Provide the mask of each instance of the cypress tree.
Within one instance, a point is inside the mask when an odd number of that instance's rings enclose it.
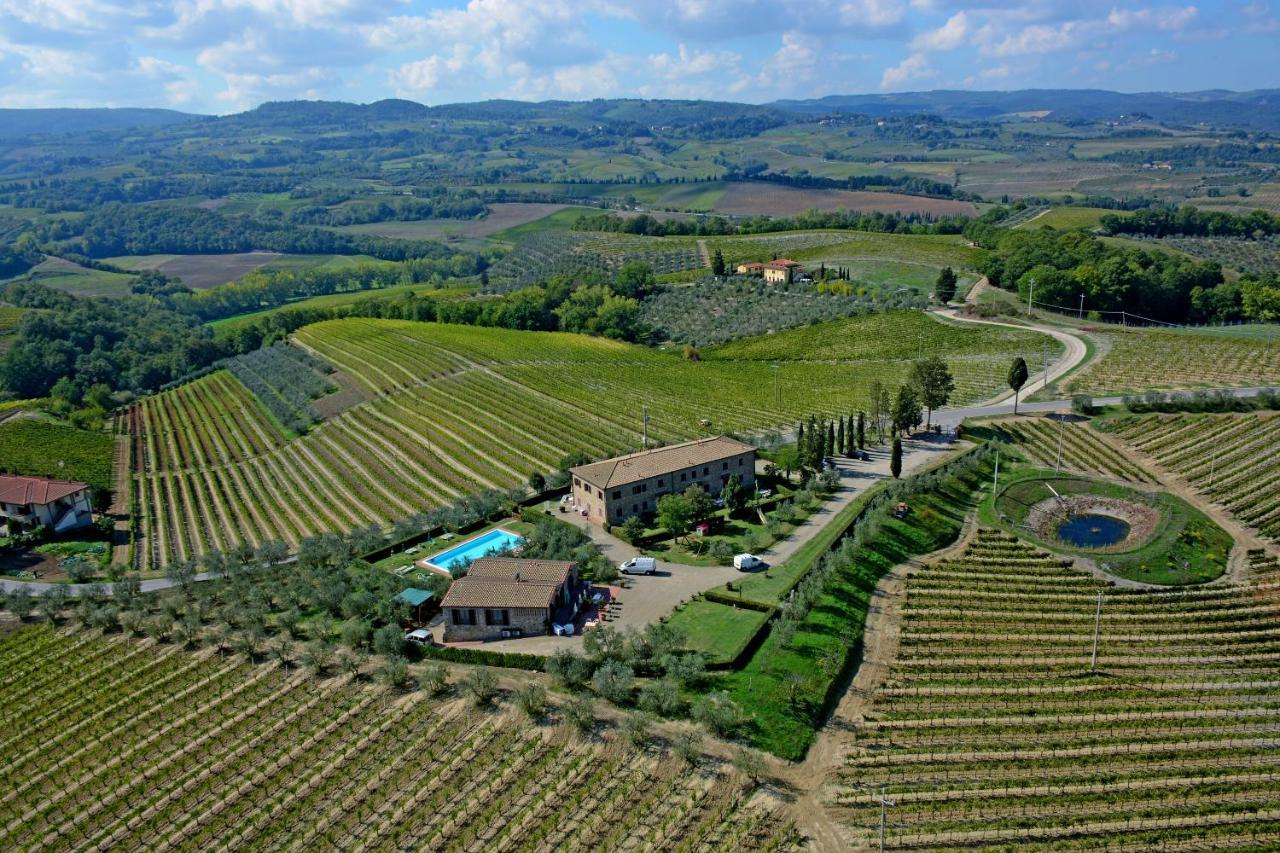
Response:
[[[833,422],[828,422],[827,425],[826,439],[824,447],[824,459],[830,459],[835,455],[836,449],[836,432]]]
[[[891,473],[894,478],[899,478],[902,468],[902,448],[901,439],[895,436],[892,443],[891,468]]]
[[[847,456],[846,431],[845,418],[839,415],[838,422],[838,429],[836,439],[836,445],[839,455]]]
[[[865,449],[865,414],[860,411],[857,417],[857,444],[859,449]]]

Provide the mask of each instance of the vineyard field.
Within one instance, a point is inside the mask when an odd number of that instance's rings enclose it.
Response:
[[[533,725],[504,703],[480,712],[463,699],[392,691],[338,677],[321,680],[300,669],[187,653],[171,646],[28,627],[0,634],[0,701],[5,725],[0,766],[0,843],[8,849],[304,849],[571,850],[604,849],[708,851],[798,849],[796,831],[726,765],[709,759],[689,768],[655,742],[639,750],[615,734],[589,740],[547,724]]]
[[[1280,690],[1273,663],[1280,609],[1252,586],[1222,585],[1167,594],[1111,587],[1067,562],[1000,532],[980,531],[962,555],[913,570],[906,580],[898,647],[851,746],[830,807],[861,845],[875,844],[881,811],[876,794],[889,796],[887,839],[889,848],[1148,849],[1211,849],[1221,845],[1271,847],[1280,839],[1280,761],[1275,752]],[[1090,667],[1098,595],[1102,600],[1096,672]]]
[[[569,231],[542,231],[522,240],[513,251],[490,269],[490,291],[505,292],[536,284],[555,274],[573,274],[596,273],[612,275],[625,263],[635,261],[646,263],[657,276],[705,269],[706,263],[695,240],[688,238],[666,238],[607,233]]]
[[[650,439],[683,440],[713,431],[742,432],[784,427],[809,414],[844,414],[864,406],[872,378],[891,383],[904,380],[909,366],[902,358],[936,352],[950,361],[957,376],[956,402],[978,400],[999,390],[1009,351],[1039,342],[1034,332],[949,327],[918,313],[905,312],[845,320],[840,334],[860,343],[836,363],[789,360],[776,368],[780,399],[770,399],[775,372],[768,361],[716,358],[694,363],[672,354],[599,338],[414,322],[354,319],[323,322],[297,331],[294,341],[360,384],[368,399],[291,440],[233,374],[223,370],[138,403],[117,420],[117,430],[130,436],[131,462],[138,499],[138,569],[150,570],[215,549],[281,539],[291,546],[316,533],[392,522],[489,487],[506,488],[523,484],[531,471],[553,471],[564,456],[581,451],[596,459],[640,447],[643,410],[648,410]]]
[[[1209,330],[1165,331],[1100,327],[1086,330],[1094,339],[1100,354],[1067,380],[1065,390],[1071,393],[1141,393],[1151,390],[1264,386],[1280,382],[1280,340],[1252,340],[1236,334],[1217,334]]]
[[[1227,508],[1241,521],[1273,539],[1280,539],[1280,415],[1265,413],[1211,415],[1151,415],[1131,418],[1117,424],[1116,434],[1133,446],[1184,478],[1205,496]]]
[[[0,422],[0,471],[81,481],[87,483],[99,492],[105,493],[113,490],[112,465],[114,444],[110,435],[78,429],[68,425],[23,417],[17,417]]]
[[[997,421],[985,425],[1001,438],[1015,445],[1033,464],[1047,468],[1056,468],[1059,462],[1064,469],[1107,478],[1143,483],[1157,482],[1153,476],[1125,457],[1124,453],[1114,448],[1085,424],[1042,417],[1021,418],[1023,419]]]

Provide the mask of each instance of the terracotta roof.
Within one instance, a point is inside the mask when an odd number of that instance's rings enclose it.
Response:
[[[706,464],[755,450],[752,446],[724,436],[697,440],[613,458],[572,468],[572,474],[598,488],[605,489],[636,482],[687,468]]]
[[[0,502],[21,505],[30,504],[43,505],[77,493],[88,488],[88,485],[82,482],[0,474]]]
[[[511,581],[526,581],[536,583],[549,583],[559,585],[566,581],[575,565],[574,562],[531,559],[493,557],[477,558],[469,567],[466,577],[481,577]]]
[[[461,607],[470,608],[549,608],[559,588],[566,582],[575,564],[567,561],[529,560],[514,558],[481,558],[472,563],[466,576],[452,583],[441,602],[441,608]]]
[[[803,266],[800,263],[793,260],[785,259],[776,259],[768,262],[763,266],[773,269],[784,269]]]

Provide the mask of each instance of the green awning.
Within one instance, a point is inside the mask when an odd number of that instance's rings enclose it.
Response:
[[[397,595],[397,600],[405,603],[412,607],[417,607],[432,599],[434,595],[433,591],[416,588],[408,588]]]

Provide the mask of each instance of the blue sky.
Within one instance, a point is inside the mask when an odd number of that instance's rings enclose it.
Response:
[[[236,112],[270,99],[319,98],[361,101],[400,96],[430,104],[491,98],[695,97],[755,102],[830,94],[953,88],[1097,87],[1129,91],[1276,87],[1275,47],[1280,43],[1280,11],[1265,2],[1123,3],[1082,0],[994,0],[980,5],[934,0],[669,0],[297,0],[0,0],[0,106],[163,106],[209,113]]]

